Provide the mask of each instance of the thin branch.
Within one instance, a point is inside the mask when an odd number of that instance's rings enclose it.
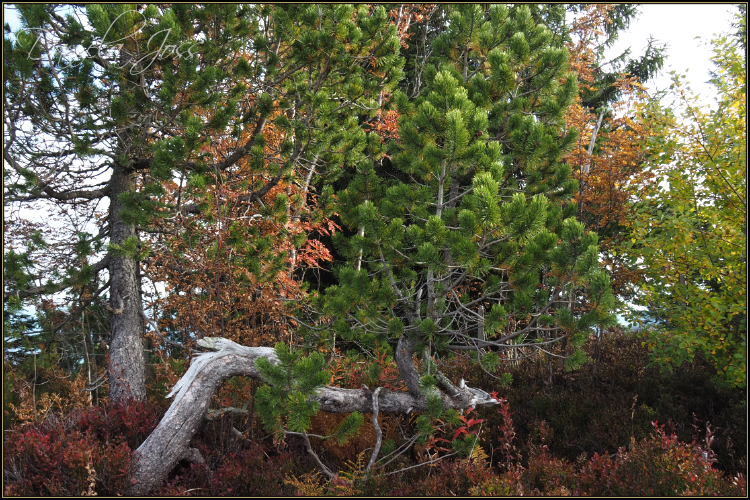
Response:
[[[12,296],[16,296],[22,299],[25,299],[32,296],[46,294],[53,294],[64,290],[72,286],[64,283],[52,283],[50,284],[28,288],[24,290],[19,290],[12,292],[3,292],[3,301],[7,302]],[[109,257],[107,256],[92,266],[92,271],[96,274],[109,266]]]
[[[376,433],[376,441],[374,449],[369,462],[365,470],[365,473],[369,473],[376,460],[380,450],[382,442],[382,431],[378,423],[378,416],[379,408],[378,397],[382,387],[378,387],[373,391],[372,401],[373,405],[372,420]]]
[[[458,452],[452,452],[441,457],[412,466],[408,467],[395,471],[389,472],[384,475],[389,475],[399,473],[411,469],[434,463],[454,455],[458,454]]]
[[[323,473],[331,479],[336,475],[324,464],[322,462],[318,456],[312,448],[307,434],[303,432],[302,436],[305,442],[308,453],[311,455]]]

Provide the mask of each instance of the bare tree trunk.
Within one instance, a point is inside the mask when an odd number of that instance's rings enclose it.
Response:
[[[587,160],[581,168],[581,179],[579,185],[579,194],[583,194],[586,189],[587,181],[592,162],[593,152],[595,145],[596,139],[604,117],[606,109],[602,109],[592,132],[589,146],[587,150]],[[582,199],[578,207],[578,212],[579,220],[583,210],[584,203]]]
[[[157,427],[136,451],[130,466],[132,485],[125,494],[132,495],[144,495],[160,484],[180,460],[199,462],[204,461],[198,451],[189,447],[189,443],[202,421],[212,400],[213,395],[223,380],[233,376],[241,375],[260,379],[260,374],[255,365],[255,360],[263,356],[274,364],[278,361],[274,349],[266,347],[244,347],[226,339],[216,338],[204,338],[197,343],[201,346],[219,351],[199,355],[193,361],[190,367],[168,396],[176,395],[175,400]],[[320,403],[320,410],[333,413],[373,412],[373,391],[368,389],[348,389],[332,387],[319,388],[313,399]],[[381,390],[378,399],[379,411],[387,413],[405,413],[424,410],[426,406],[425,397],[408,392]],[[481,391],[463,386],[455,398],[439,393],[445,408],[465,409],[469,406],[477,407],[495,405],[497,401]]]
[[[138,263],[134,256],[115,252],[109,256],[110,292],[110,320],[111,330],[109,376],[110,390],[110,398],[112,402],[122,402],[130,399],[146,401],[145,378],[145,362],[142,341],[142,336],[144,325],[140,288],[137,269]],[[122,194],[136,190],[136,171],[129,172],[121,165],[115,163],[110,184],[110,203],[109,212],[111,244],[123,246],[128,238],[138,237],[134,225],[124,223],[122,217],[123,203],[118,197]]]

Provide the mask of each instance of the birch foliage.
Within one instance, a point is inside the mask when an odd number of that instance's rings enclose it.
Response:
[[[717,106],[713,109],[700,108],[696,98],[675,74],[673,87],[679,106],[678,111],[660,108],[653,110],[652,122],[658,131],[650,145],[649,168],[656,176],[656,182],[641,187],[641,202],[632,221],[633,233],[630,248],[631,257],[638,260],[646,276],[639,303],[648,307],[648,314],[659,326],[647,339],[654,361],[668,368],[692,360],[698,351],[714,365],[720,378],[733,385],[742,387],[746,386],[747,209],[747,164],[746,61],[744,51],[726,35],[712,41],[716,69],[712,80],[717,92]]]

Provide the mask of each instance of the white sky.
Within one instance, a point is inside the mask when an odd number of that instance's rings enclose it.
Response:
[[[647,83],[651,95],[653,91],[667,89],[671,82],[670,71],[675,71],[686,76],[686,80],[694,92],[701,96],[701,101],[705,104],[712,103],[715,96],[714,88],[708,83],[709,73],[713,66],[710,60],[711,55],[710,42],[714,35],[734,33],[732,25],[737,8],[732,4],[646,4],[638,6],[639,13],[627,32],[621,33],[618,40],[609,53],[610,57],[618,55],[631,46],[631,56],[641,55],[645,50],[649,36],[660,42],[664,42],[668,44],[664,67],[658,78]]]

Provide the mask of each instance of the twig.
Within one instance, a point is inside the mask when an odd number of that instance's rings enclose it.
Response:
[[[313,457],[318,466],[329,479],[331,479],[335,476],[331,470],[326,466],[322,462],[318,456],[314,451],[311,446],[307,433],[303,432],[302,436],[304,439],[308,453]]]
[[[395,450],[381,459],[384,460],[390,457],[395,454],[396,455],[387,462],[380,466],[381,469],[386,466],[392,462],[397,458],[408,450],[411,445],[412,445],[421,437],[422,433],[417,433],[417,434],[404,443]]]
[[[87,391],[92,391],[96,389],[101,386],[104,382],[103,378],[104,379],[107,375],[109,373],[106,371],[102,375],[82,389],[80,392]]]
[[[428,465],[439,461],[454,455],[458,454],[458,452],[453,452],[448,454],[441,457],[412,466],[408,467],[395,471],[389,472],[384,475],[389,475],[402,472],[411,469],[425,465]]]

